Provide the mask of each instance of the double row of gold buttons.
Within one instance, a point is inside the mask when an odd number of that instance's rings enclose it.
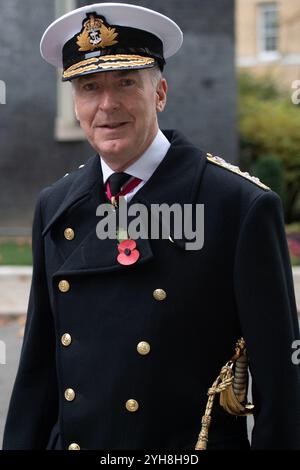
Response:
[[[150,353],[151,348],[149,343],[145,341],[140,341],[137,346],[137,351],[140,355],[144,356]],[[139,403],[134,399],[127,400],[125,405],[127,410],[130,412],[136,412],[139,408]],[[69,282],[66,279],[59,281],[58,288],[61,293],[65,293],[69,292],[71,287]],[[166,299],[167,293],[162,289],[156,289],[153,293],[154,299],[158,301],[162,301]],[[66,400],[71,402],[75,399],[76,395],[75,391],[71,388],[66,388],[64,395]],[[61,342],[64,347],[70,346],[72,342],[72,336],[68,333],[64,333],[61,338]],[[75,234],[73,229],[67,228],[64,232],[65,240],[71,241],[75,238]],[[68,448],[68,450],[80,450],[80,445],[77,443],[71,443]]]

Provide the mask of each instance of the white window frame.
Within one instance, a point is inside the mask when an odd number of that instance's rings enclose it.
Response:
[[[60,69],[57,74],[57,107],[55,123],[55,139],[60,142],[77,141],[85,140],[85,137],[80,127],[75,115],[74,110],[72,91],[72,87],[70,82],[62,82],[62,72]],[[55,0],[55,13],[57,18],[77,8],[77,0]]]
[[[269,62],[278,60],[281,56],[278,49],[279,45],[279,23],[277,29],[277,50],[271,51],[267,51],[265,48],[265,43],[266,33],[264,16],[266,12],[276,11],[278,16],[279,21],[279,9],[278,2],[274,1],[275,2],[264,2],[258,4],[257,19],[257,40],[258,56],[258,60],[264,62]]]

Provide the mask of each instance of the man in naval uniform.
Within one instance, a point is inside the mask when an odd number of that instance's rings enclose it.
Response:
[[[33,275],[27,322],[19,368],[9,408],[4,438],[4,449],[193,449],[196,444],[207,399],[207,391],[232,353],[236,342],[241,337],[245,338],[253,383],[254,424],[252,449],[300,449],[300,369],[292,357],[299,334],[291,270],[285,237],[281,205],[278,196],[256,179],[223,161],[196,148],[177,131],[162,132],[158,127],[157,113],[163,111],[167,94],[167,82],[161,75],[166,59],[181,47],[182,32],[172,20],[156,12],[131,5],[105,3],[88,6],[71,12],[50,25],[42,38],[41,51],[44,58],[56,67],[63,67],[63,80],[72,80],[76,115],[86,136],[97,152],[84,166],[42,191],[37,203],[33,228]],[[204,205],[204,245],[195,249],[187,249],[186,238],[173,236],[174,227],[170,226],[170,237],[130,239],[126,237],[100,239],[97,230],[99,205],[111,202],[116,213],[120,194],[129,204],[138,203],[152,210],[153,204]],[[216,398],[209,432],[208,449],[245,449],[249,447],[245,417],[237,417],[226,412]]]

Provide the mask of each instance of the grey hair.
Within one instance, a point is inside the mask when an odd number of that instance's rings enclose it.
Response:
[[[155,67],[149,69],[149,71],[151,74],[151,80],[154,87],[156,87],[161,80],[162,78],[162,73],[158,65],[153,66]]]

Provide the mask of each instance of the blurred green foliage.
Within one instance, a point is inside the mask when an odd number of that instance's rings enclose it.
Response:
[[[286,191],[284,173],[283,164],[281,160],[275,155],[262,155],[253,163],[251,171],[256,176],[280,196],[283,201],[285,201],[286,195]]]
[[[29,240],[25,239],[18,239],[14,240],[0,240],[0,265],[21,266],[28,266],[32,265],[32,259],[31,244]]]
[[[279,90],[274,82],[269,77],[259,78],[244,73],[239,76],[239,125],[240,147],[240,166],[261,179],[282,197],[285,211],[285,218],[288,223],[300,220],[300,107],[292,103],[291,95]]]

